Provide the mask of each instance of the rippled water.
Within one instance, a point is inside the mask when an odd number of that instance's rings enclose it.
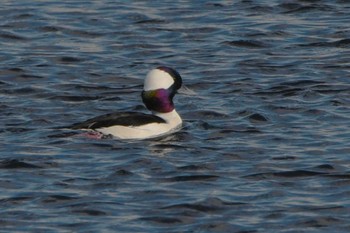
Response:
[[[0,225],[1,231],[66,232],[306,232],[347,232],[350,228],[350,28],[350,2],[345,0],[207,1],[139,1],[132,3],[121,1],[6,1],[1,2],[0,11]],[[132,142],[109,139],[99,140],[70,136],[71,132],[57,128],[117,110],[146,111],[140,99],[143,79],[148,70],[161,64],[171,66],[179,71],[186,85],[198,94],[176,96],[176,105],[186,124],[179,133],[158,139]]]

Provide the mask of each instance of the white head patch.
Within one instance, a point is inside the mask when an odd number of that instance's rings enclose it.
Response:
[[[170,74],[162,70],[158,69],[152,69],[147,75],[144,82],[144,91],[154,90],[159,89],[166,89],[170,87],[170,86],[174,84],[174,81]]]

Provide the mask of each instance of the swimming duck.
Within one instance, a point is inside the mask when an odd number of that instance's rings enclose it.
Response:
[[[176,111],[173,102],[173,98],[182,85],[182,79],[179,73],[173,69],[165,66],[161,66],[149,71],[144,81],[144,86],[141,95],[144,104],[152,114],[148,114],[137,112],[120,112],[112,113],[100,116],[72,125],[70,129],[79,130],[86,130],[121,139],[143,139],[152,138],[168,134],[174,132],[180,128],[182,124],[182,119]]]

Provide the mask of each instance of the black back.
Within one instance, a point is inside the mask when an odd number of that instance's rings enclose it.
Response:
[[[121,112],[117,113],[112,113],[96,117],[85,121],[81,123],[74,124],[69,128],[74,129],[94,129],[108,127],[116,125],[127,126],[138,126],[151,123],[166,123],[164,119],[154,115],[135,112]]]

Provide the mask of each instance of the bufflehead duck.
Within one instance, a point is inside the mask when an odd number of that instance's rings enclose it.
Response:
[[[173,97],[180,88],[182,84],[182,79],[179,73],[170,67],[161,66],[150,71],[145,78],[143,90],[141,94],[143,102],[147,108],[152,112],[152,114],[148,114],[133,112],[123,112],[107,114],[90,119],[81,123],[74,124],[71,128],[74,129],[88,130],[92,132],[97,132],[106,135],[110,135],[116,138],[123,139],[143,139],[161,136],[178,130],[182,124],[182,120],[178,113],[176,112],[173,101]]]

